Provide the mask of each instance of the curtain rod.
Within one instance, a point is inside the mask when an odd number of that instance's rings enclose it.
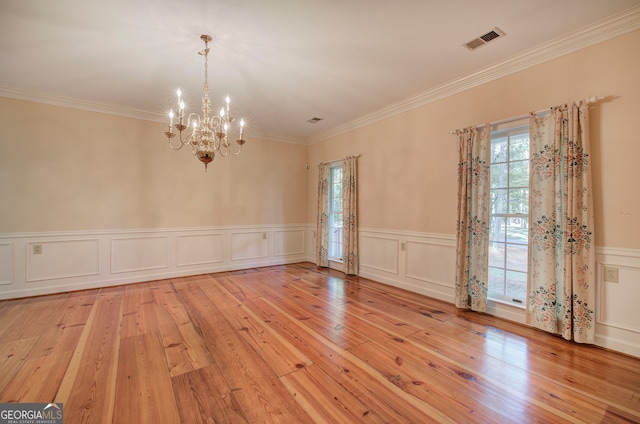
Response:
[[[361,156],[361,154],[356,154],[354,155],[346,156],[345,158],[339,159],[334,160],[325,162],[320,162],[316,165],[319,166],[323,164],[331,164],[336,163],[342,161],[346,159],[353,158],[357,158]]]
[[[528,118],[532,113],[536,115],[550,113],[552,108],[548,108],[546,109],[513,117],[505,119],[498,121],[490,122],[489,125],[494,126],[500,125],[516,121]],[[594,103],[604,99],[604,97],[598,97],[594,96],[584,100],[588,104]],[[464,132],[464,129],[451,130],[450,134],[454,135],[458,135]],[[484,128],[486,124],[479,124],[473,127],[477,128],[475,129],[480,129]]]

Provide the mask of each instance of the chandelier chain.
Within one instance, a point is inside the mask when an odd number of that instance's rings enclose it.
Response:
[[[208,56],[209,50],[207,41],[205,41],[205,51],[204,49],[205,63],[204,81],[203,92],[206,98],[207,97],[208,97],[209,92],[208,75]]]

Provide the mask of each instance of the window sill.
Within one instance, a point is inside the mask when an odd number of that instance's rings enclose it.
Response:
[[[502,306],[512,307],[519,310],[526,310],[526,307],[524,303],[520,304],[501,299],[493,298],[489,297],[487,301],[492,302],[495,304],[504,305]]]
[[[344,268],[342,260],[339,260],[329,259],[329,268],[340,271],[344,271]]]

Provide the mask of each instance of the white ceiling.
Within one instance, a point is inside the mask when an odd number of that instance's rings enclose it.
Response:
[[[507,73],[604,38],[640,27],[640,1],[636,0],[440,0],[219,0],[215,1],[193,0],[1,0],[0,5],[0,95],[159,120],[173,105],[176,87],[182,87],[190,110],[199,112],[205,61],[196,53],[204,47],[199,35],[206,33],[213,36],[208,67],[213,106],[220,104],[227,93],[232,97],[232,110],[247,117],[251,134],[292,142],[313,140],[372,117],[435,98],[440,93],[478,83],[502,72]],[[472,52],[462,45],[496,27],[507,35]],[[317,124],[306,123],[312,117],[324,118]]]

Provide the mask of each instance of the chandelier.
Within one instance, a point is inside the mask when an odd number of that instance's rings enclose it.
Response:
[[[169,147],[173,150],[179,150],[186,145],[190,145],[194,154],[205,166],[205,172],[208,164],[214,160],[217,151],[223,158],[229,154],[236,155],[240,153],[242,146],[246,142],[243,137],[245,123],[243,118],[237,125],[230,112],[230,99],[227,94],[225,101],[226,105],[222,107],[217,115],[212,114],[211,103],[209,97],[208,72],[208,57],[209,49],[208,44],[213,38],[208,35],[200,35],[205,44],[205,49],[197,53],[205,57],[205,63],[202,105],[202,116],[195,113],[189,113],[185,121],[185,106],[180,88],[177,90],[178,102],[178,108],[177,117],[172,108],[169,114],[169,130],[164,132],[168,140]],[[179,135],[179,144],[174,145],[171,139]],[[229,140],[233,140],[235,136],[232,134],[237,134],[235,141],[237,145],[237,151]],[[174,117],[177,121],[174,126]]]

